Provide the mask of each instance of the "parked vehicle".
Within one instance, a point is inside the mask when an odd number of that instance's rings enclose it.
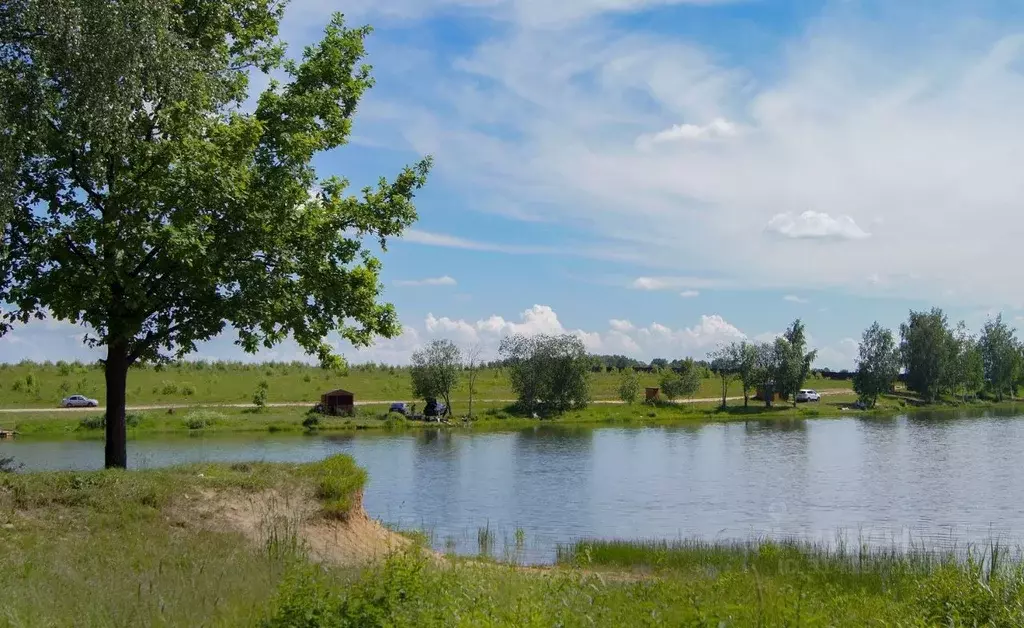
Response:
[[[410,414],[406,403],[401,402],[391,403],[391,405],[388,412],[391,413],[393,412],[401,414],[404,416]]]
[[[91,399],[81,395],[72,395],[61,400],[60,406],[65,408],[80,407],[98,407],[99,403],[97,399]]]
[[[436,399],[428,399],[424,411],[424,415],[428,417],[441,417],[447,415],[448,409],[446,405],[437,401]]]
[[[819,402],[821,398],[820,394],[814,390],[810,389],[801,389],[796,396],[796,402]]]

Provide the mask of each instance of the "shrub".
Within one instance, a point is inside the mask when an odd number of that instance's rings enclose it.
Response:
[[[346,455],[337,455],[326,459],[310,468],[317,480],[315,495],[323,503],[322,510],[326,516],[345,520],[358,503],[360,493],[366,482],[366,472],[357,466],[354,460]]]
[[[629,368],[622,371],[619,389],[619,398],[623,402],[631,405],[635,403],[639,396],[640,388],[640,381],[637,373],[633,368]]]
[[[79,429],[90,430],[104,429],[106,424],[105,415],[100,415],[96,416],[90,416],[82,418],[79,423]]]
[[[219,421],[225,417],[222,414],[207,410],[193,410],[187,414],[183,419],[183,424],[190,430],[199,430],[214,425]]]
[[[105,429],[106,423],[106,415],[101,415],[91,416],[82,418],[79,423],[79,429],[88,430],[92,430]],[[145,415],[134,413],[127,413],[125,419],[126,427],[131,428],[136,428],[141,422]]]
[[[23,379],[17,379],[12,382],[11,389],[15,392],[20,392],[23,388]]]
[[[321,424],[321,419],[319,415],[314,413],[310,413],[302,422],[303,427],[309,430],[314,430],[319,428]]]
[[[165,380],[162,384],[160,392],[164,395],[172,395],[177,394],[178,390],[177,384],[173,382]]]
[[[196,389],[193,385],[189,384],[183,384],[180,390],[182,395],[187,396],[191,396],[196,393]]]
[[[262,412],[266,406],[269,385],[265,379],[259,383],[253,397],[252,402],[255,407],[257,412]]]
[[[312,377],[308,374],[305,374],[303,378],[303,381],[307,383],[309,383],[312,381]]]

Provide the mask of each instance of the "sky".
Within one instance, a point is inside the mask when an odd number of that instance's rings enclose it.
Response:
[[[910,310],[937,306],[975,330],[1000,310],[1014,324],[1024,319],[1019,277],[1024,219],[1024,3],[992,0],[345,0],[329,3],[293,0],[281,26],[292,55],[320,36],[333,10],[344,11],[348,25],[374,25],[368,48],[376,84],[361,103],[349,145],[316,158],[321,176],[343,175],[358,189],[430,154],[436,165],[418,200],[419,222],[383,254],[385,299],[395,304],[404,327],[402,335],[359,350],[337,341],[349,361],[407,362],[411,352],[433,338],[448,338],[491,354],[508,333],[575,333],[596,353],[623,353],[637,358],[702,356],[725,341],[772,338],[797,318],[804,320],[821,367],[852,368],[860,333],[875,320],[895,330]],[[100,357],[81,343],[83,330],[55,320],[27,325],[0,339],[0,361]],[[197,359],[302,359],[294,342],[246,358],[230,333],[200,346]]]

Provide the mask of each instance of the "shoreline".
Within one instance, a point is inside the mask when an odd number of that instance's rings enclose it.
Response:
[[[573,410],[554,418],[536,419],[509,414],[509,406],[494,405],[482,407],[477,419],[468,423],[458,419],[445,423],[413,421],[386,414],[386,406],[364,406],[352,417],[319,417],[319,425],[308,427],[303,424],[310,415],[289,407],[269,407],[261,413],[248,408],[198,405],[166,411],[156,410],[129,413],[128,438],[133,439],[192,436],[279,434],[308,435],[366,432],[383,434],[442,429],[467,432],[508,432],[540,427],[547,428],[656,427],[693,426],[740,422],[799,421],[813,419],[873,418],[880,419],[929,414],[985,413],[991,411],[1013,413],[1020,407],[1024,412],[1024,403],[1018,400],[927,404],[909,403],[903,397],[887,398],[873,410],[843,410],[853,399],[845,401],[767,408],[762,405],[719,407],[715,404],[665,404],[657,406],[595,403],[582,410]],[[102,415],[94,411],[58,411],[50,415],[38,412],[0,414],[0,428],[17,432],[17,439],[46,440],[94,440],[103,438]]]

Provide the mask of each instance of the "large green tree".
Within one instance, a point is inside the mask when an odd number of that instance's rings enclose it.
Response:
[[[859,358],[857,362],[857,370],[853,379],[853,387],[860,400],[870,407],[874,407],[880,394],[889,392],[899,373],[900,365],[900,352],[892,332],[875,321],[863,334],[859,349]]]
[[[350,29],[335,15],[320,42],[305,49],[300,61],[287,60],[277,36],[284,5],[278,0],[12,0],[0,6],[0,85],[3,95],[0,159],[12,219],[3,233],[4,252],[0,260],[0,306],[5,307],[3,333],[13,324],[47,316],[91,327],[90,343],[106,348],[106,466],[125,467],[125,393],[128,368],[134,363],[182,356],[231,325],[243,350],[253,352],[291,337],[327,365],[341,364],[326,336],[334,331],[358,347],[377,335],[393,336],[400,328],[393,306],[380,303],[379,262],[363,241],[370,238],[382,248],[416,219],[413,193],[425,183],[430,161],[425,160],[355,196],[345,179],[317,174],[313,157],[346,144],[358,102],[373,81],[363,62],[366,28]],[[277,76],[249,107],[249,74],[258,70]]]
[[[548,413],[557,413],[586,407],[590,401],[590,358],[582,341],[578,336],[567,334],[555,336],[545,335],[528,336],[517,334],[504,338],[500,343],[499,352],[503,366],[507,370],[511,387],[517,396],[520,409],[531,414],[538,410]]]
[[[948,326],[946,316],[940,308],[934,308],[927,312],[910,311],[908,322],[901,325],[901,357],[906,370],[908,389],[918,393],[927,401],[933,402],[937,399],[943,384],[949,382],[949,373],[952,368],[952,356],[956,353],[950,349],[953,343],[952,333]]]
[[[807,344],[805,327],[801,320],[797,319],[792,324],[776,342],[776,349],[779,359],[775,380],[776,390],[787,395],[795,407],[797,402],[796,397],[798,392],[803,386],[810,372],[811,366],[817,354],[815,350],[807,351]]]
[[[1004,323],[1000,313],[995,319],[987,321],[983,328],[979,343],[983,361],[985,379],[991,392],[1000,402],[1007,395],[1012,395],[1021,368],[1020,347],[1014,330]]]

